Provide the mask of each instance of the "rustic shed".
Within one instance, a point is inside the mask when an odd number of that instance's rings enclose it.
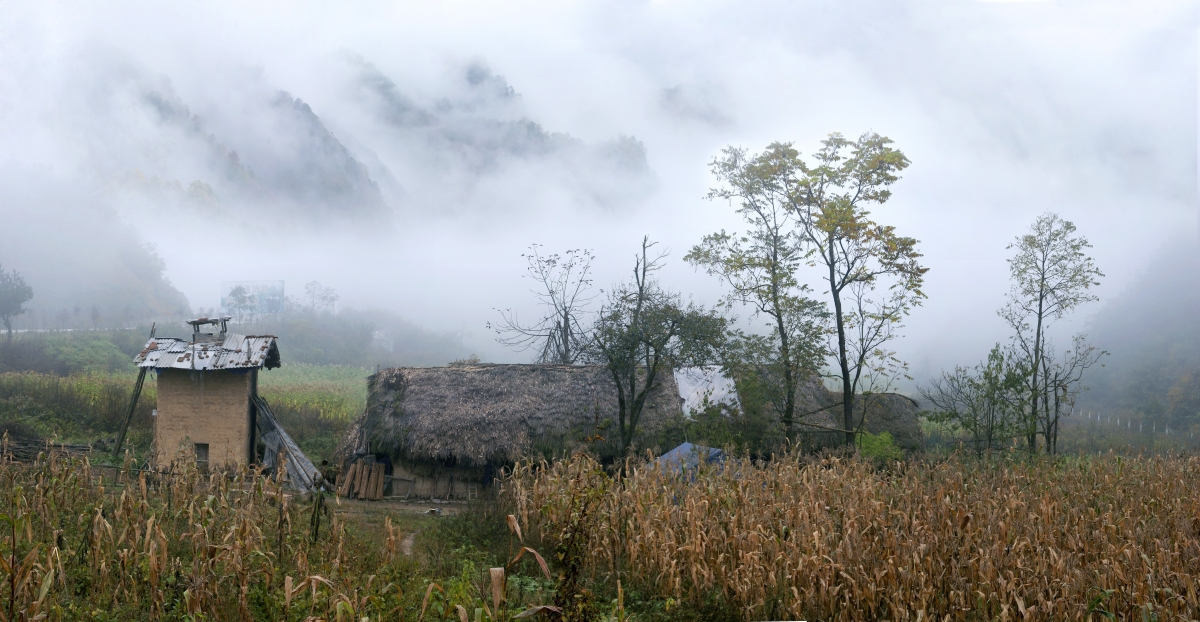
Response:
[[[615,455],[617,448],[616,433],[617,389],[607,369],[601,366],[537,365],[478,365],[429,368],[396,368],[384,370],[370,377],[367,411],[348,434],[338,452],[340,460],[365,455],[384,457],[391,463],[392,494],[419,497],[469,499],[479,494],[501,467],[526,456],[551,456],[583,445],[602,455]],[[659,423],[671,416],[681,416],[681,401],[672,373],[664,373],[650,395],[639,423],[640,439],[653,439]]]
[[[227,468],[259,461],[257,448],[260,435],[266,446],[264,456],[267,467],[274,467],[279,452],[284,452],[290,481],[298,488],[308,490],[316,484],[316,470],[276,422],[266,403],[258,394],[258,370],[281,367],[277,338],[271,335],[251,336],[228,333],[227,318],[204,318],[188,321],[194,332],[190,340],[152,337],[134,360],[138,367],[156,371],[158,403],[154,423],[153,462],[162,469],[181,456],[192,456],[202,468]]]

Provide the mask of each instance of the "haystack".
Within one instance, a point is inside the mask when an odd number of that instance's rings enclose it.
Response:
[[[499,468],[523,457],[552,456],[583,446],[602,456],[617,454],[617,389],[606,368],[599,366],[531,365],[490,365],[480,364],[431,368],[389,368],[370,377],[367,411],[343,444],[343,452],[386,454],[394,466],[393,479],[401,480],[399,490],[393,481],[392,494],[444,498],[471,497]],[[643,410],[635,441],[654,437],[664,419],[681,416],[681,401],[672,372],[660,374]]]

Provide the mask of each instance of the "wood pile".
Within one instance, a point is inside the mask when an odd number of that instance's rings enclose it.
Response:
[[[40,453],[61,453],[81,455],[89,453],[92,449],[91,445],[50,443],[42,441],[10,441],[2,448],[2,453],[15,461],[24,462],[33,462]]]
[[[387,480],[385,472],[385,465],[381,463],[368,463],[362,459],[358,459],[350,468],[342,480],[338,489],[338,494],[343,497],[375,500],[379,500],[383,498]]]

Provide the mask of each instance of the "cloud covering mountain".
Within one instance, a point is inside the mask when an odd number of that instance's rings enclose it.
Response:
[[[552,249],[595,248],[598,286],[624,278],[636,242],[647,233],[674,251],[663,280],[703,302],[716,301],[722,286],[678,260],[704,234],[743,227],[729,205],[703,200],[711,184],[706,165],[727,144],[758,150],[774,140],[792,141],[806,154],[829,132],[888,134],[913,162],[876,217],[918,240],[928,266],[927,303],[911,317],[898,350],[919,378],[980,357],[1007,333],[995,313],[1007,288],[1006,245],[1043,211],[1058,211],[1090,238],[1106,275],[1101,299],[1116,299],[1154,257],[1167,232],[1196,233],[1196,5],[1181,0],[998,2],[943,0],[840,2],[596,2],[492,4],[465,1],[420,5],[366,2],[349,6],[211,3],[201,8],[133,1],[102,9],[47,3],[0,6],[0,193],[25,199],[0,203],[0,218],[15,237],[40,242],[0,246],[0,262],[28,273],[53,264],[63,275],[93,258],[150,242],[166,265],[163,275],[195,305],[215,306],[221,280],[283,278],[294,288],[314,278],[339,290],[346,305],[387,307],[429,328],[461,334],[491,360],[521,359],[493,344],[482,328],[497,306],[534,313],[519,254],[533,241]],[[46,224],[74,220],[74,208],[106,215],[88,221],[94,234],[56,248]],[[66,281],[49,279],[34,289],[67,292]],[[1088,311],[1063,330],[1083,329]]]

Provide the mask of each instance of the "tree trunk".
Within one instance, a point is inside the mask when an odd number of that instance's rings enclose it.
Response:
[[[1038,379],[1040,372],[1042,349],[1042,338],[1044,307],[1044,294],[1040,294],[1038,306],[1037,319],[1034,344],[1034,358],[1032,367],[1031,414],[1033,424],[1028,439],[1028,449],[1031,454],[1035,454],[1037,449],[1036,439],[1038,422],[1040,417],[1038,407]]]
[[[617,386],[618,412],[618,431],[620,439],[621,449],[622,456],[627,452],[629,444],[627,437],[626,417],[627,405],[623,384],[618,371],[610,368],[614,382]]]
[[[835,320],[838,337],[838,359],[842,379],[843,403],[843,419],[845,434],[845,441],[846,445],[852,445],[855,439],[853,410],[854,404],[854,394],[853,387],[850,377],[850,371],[846,343],[846,338],[840,290],[836,286],[835,258],[832,240],[830,241],[829,274],[830,288],[835,310]]]
[[[791,441],[795,410],[795,380],[790,355],[790,345],[788,341],[784,320],[781,313],[776,316],[778,329],[780,334],[780,351],[783,368],[784,383],[786,393],[784,411],[782,420],[785,430],[785,438]]]

